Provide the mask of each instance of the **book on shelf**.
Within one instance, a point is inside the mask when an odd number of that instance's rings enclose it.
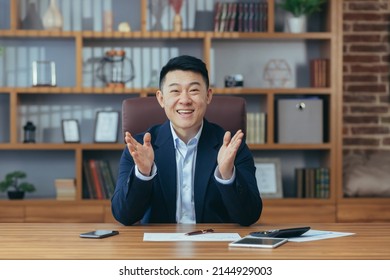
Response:
[[[329,85],[329,59],[313,59],[311,60],[310,61],[310,75],[311,87],[328,87]]]
[[[247,115],[247,129],[246,142],[249,144],[263,144],[265,143],[266,135],[266,113],[262,112],[248,112]]]
[[[329,198],[329,168],[319,167],[321,168],[295,168],[295,184],[296,188],[297,198]]]
[[[268,1],[262,1],[258,3],[255,3],[248,1],[244,2],[216,2],[214,10],[214,32],[232,32],[236,31],[241,32],[262,32],[267,31],[267,23]]]
[[[112,197],[115,187],[115,182],[112,171],[108,160],[102,160],[90,159],[83,162],[83,168],[85,180],[85,183],[83,187],[83,197],[86,199],[96,199],[100,200],[105,199],[109,199]]]
[[[57,200],[75,200],[76,198],[76,180],[73,178],[68,178],[70,179],[64,178],[58,178],[60,179],[55,179],[56,197]]]

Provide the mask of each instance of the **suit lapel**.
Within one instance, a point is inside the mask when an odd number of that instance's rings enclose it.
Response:
[[[176,161],[174,148],[172,136],[170,129],[169,120],[160,127],[160,131],[157,136],[155,143],[155,161],[158,166],[157,176],[159,176],[159,180],[161,184],[161,190],[163,194],[163,199],[168,210],[169,215],[170,219],[176,220],[176,198],[177,186],[176,180],[177,176],[176,171]],[[166,164],[171,163],[173,164]]]
[[[205,119],[202,133],[198,144],[197,153],[195,174],[194,183],[194,195],[195,209],[197,222],[201,222],[201,217],[203,216],[204,206],[205,197],[210,178],[212,178],[214,171],[215,171],[216,161],[219,145],[217,137],[214,132],[214,131],[210,129],[210,125]]]

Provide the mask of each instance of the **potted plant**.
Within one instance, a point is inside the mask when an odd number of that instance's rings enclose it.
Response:
[[[33,192],[36,190],[34,185],[30,183],[25,182],[21,182],[18,180],[26,178],[26,173],[25,173],[21,171],[16,171],[6,174],[6,175],[4,180],[0,182],[0,192],[4,192],[8,190],[8,195],[9,199],[23,199],[24,197],[25,192]]]
[[[283,0],[280,4],[281,8],[288,12],[287,14],[286,27],[287,31],[294,33],[306,32],[306,28],[307,16],[317,12],[321,11],[321,5],[327,1],[325,0]]]

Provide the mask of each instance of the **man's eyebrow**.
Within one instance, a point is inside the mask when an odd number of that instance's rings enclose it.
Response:
[[[189,84],[190,86],[195,85],[201,85],[201,83],[197,81],[193,81],[195,82],[192,82]],[[181,84],[177,83],[172,83],[167,86],[169,87],[174,86],[178,86]]]

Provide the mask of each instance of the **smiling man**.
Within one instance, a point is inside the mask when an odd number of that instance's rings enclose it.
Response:
[[[131,225],[138,222],[147,223],[236,223],[247,226],[259,220],[262,209],[262,203],[256,182],[254,161],[249,149],[243,140],[243,133],[240,129],[234,136],[217,125],[209,122],[204,118],[207,106],[212,100],[212,91],[209,86],[208,72],[203,60],[190,56],[184,55],[170,59],[162,69],[160,75],[160,87],[156,94],[157,99],[169,119],[164,124],[154,126],[144,133],[135,136],[127,132],[125,136],[126,146],[121,158],[117,183],[112,200],[112,211],[115,218],[124,225]]]

